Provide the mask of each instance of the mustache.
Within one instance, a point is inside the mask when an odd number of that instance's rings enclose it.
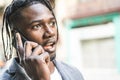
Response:
[[[57,39],[55,38],[48,38],[50,39],[46,39],[42,45],[43,45],[43,46],[48,44],[51,43],[57,43]]]

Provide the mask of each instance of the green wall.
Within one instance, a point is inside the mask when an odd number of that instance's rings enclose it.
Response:
[[[93,25],[104,24],[102,23],[112,22],[113,18],[116,16],[120,15],[120,13],[116,12],[115,12],[113,13],[112,13],[101,15],[88,17],[79,19],[71,20],[66,20],[65,22],[65,26],[68,28],[74,28],[88,26]]]
[[[116,63],[119,73],[120,71],[120,13],[116,12],[112,13],[111,13],[103,15],[88,17],[86,18],[73,20],[69,20],[65,21],[65,27],[67,27],[68,31],[66,35],[66,36],[68,40],[67,44],[68,43],[69,45],[69,30],[73,28],[83,27],[93,25],[104,24],[102,23],[113,22],[115,25],[115,37],[114,35],[115,41],[115,48],[116,54],[115,52],[116,58]]]
[[[116,58],[118,70],[120,73],[120,16],[116,17],[113,19],[113,21],[115,25],[115,44],[116,54]]]

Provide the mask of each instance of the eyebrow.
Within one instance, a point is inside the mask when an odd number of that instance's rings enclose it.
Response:
[[[43,19],[39,20],[37,20],[31,21],[29,25],[30,25],[37,22],[43,22]],[[54,19],[56,18],[52,17],[48,20],[50,21],[51,20],[56,20]]]

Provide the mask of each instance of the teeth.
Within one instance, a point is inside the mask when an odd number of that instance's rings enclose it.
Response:
[[[46,46],[50,46],[54,43],[49,43],[47,44],[46,45]]]

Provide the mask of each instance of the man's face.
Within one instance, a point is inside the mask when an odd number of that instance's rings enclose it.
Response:
[[[18,25],[20,26],[16,27],[21,31],[25,38],[29,40],[29,41],[33,41],[41,45],[43,46],[41,47],[43,47],[45,51],[49,53],[51,58],[54,57],[55,57],[55,53],[57,41],[57,28],[55,19],[50,10],[45,6],[39,3],[37,4],[36,4],[26,7],[23,9],[21,11],[22,18],[20,19],[18,23],[19,23]]]

